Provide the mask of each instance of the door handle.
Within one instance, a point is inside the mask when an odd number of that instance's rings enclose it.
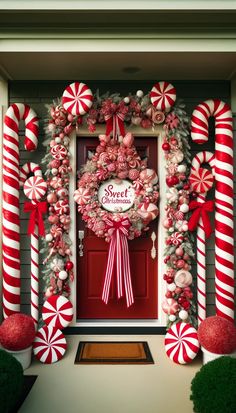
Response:
[[[83,250],[84,246],[83,244],[84,236],[84,232],[83,230],[79,230],[78,233],[78,237],[80,242],[79,243],[79,256],[82,257],[83,255]]]
[[[151,253],[151,258],[154,259],[156,258],[157,253],[155,245],[156,235],[154,231],[153,231],[151,235],[152,244]]]

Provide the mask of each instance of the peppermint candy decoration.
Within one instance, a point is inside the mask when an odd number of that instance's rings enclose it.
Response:
[[[47,191],[47,184],[41,177],[37,176],[33,176],[28,179],[25,182],[23,187],[24,193],[28,199],[33,200],[39,200],[43,198]]]
[[[150,93],[150,98],[153,105],[157,110],[165,111],[169,111],[172,106],[174,105],[176,98],[176,90],[174,86],[170,83],[165,81],[160,81],[154,85]]]
[[[148,204],[149,203],[142,203],[137,211],[137,212],[141,218],[142,218],[147,222],[149,222],[155,219],[158,215],[158,209],[156,205],[152,203]]]
[[[65,200],[61,200],[57,201],[54,207],[55,211],[58,215],[69,214],[70,210],[69,206],[68,201],[66,198]]]
[[[184,239],[183,235],[179,232],[177,232],[173,233],[170,237],[170,241],[172,245],[178,246],[182,243]]]
[[[74,198],[75,202],[79,204],[79,205],[83,205],[89,202],[90,198],[91,198],[91,194],[89,190],[85,188],[79,187],[74,193]]]
[[[39,361],[43,363],[50,364],[54,363],[60,360],[64,355],[66,351],[67,345],[65,337],[63,333],[58,329],[54,327],[45,326],[41,328],[37,331],[33,346],[33,350],[34,354]]]
[[[158,177],[156,171],[152,169],[144,169],[144,170],[140,172],[140,179],[145,183],[154,185],[155,184],[158,182]]]
[[[65,110],[75,116],[83,115],[88,112],[92,105],[93,101],[93,95],[91,91],[87,85],[81,82],[74,82],[67,87],[64,92],[62,98],[62,104]]]
[[[54,159],[58,160],[62,160],[66,158],[68,154],[68,152],[64,145],[59,144],[55,144],[50,150],[50,152]]]
[[[165,299],[162,304],[162,308],[165,313],[169,315],[174,315],[178,312],[179,308],[178,302],[175,299],[171,298],[167,298],[169,299]]]
[[[196,356],[199,350],[199,346],[198,337],[196,329],[189,324],[182,322],[178,322],[171,327],[167,332],[165,339],[165,350],[167,355],[170,359],[176,363],[181,364],[185,364],[191,362]]]
[[[191,186],[193,190],[194,191],[198,193],[205,193],[209,191],[212,187],[213,186],[214,178],[212,174],[208,169],[204,168],[199,168],[198,170],[194,171],[190,174],[189,179]]]
[[[65,328],[69,325],[73,318],[73,307],[70,301],[65,297],[61,295],[53,295],[46,300],[43,305],[42,310],[42,317],[46,325],[50,327],[55,327],[61,329]]]

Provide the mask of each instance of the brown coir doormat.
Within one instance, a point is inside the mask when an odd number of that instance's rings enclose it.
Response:
[[[98,341],[100,342],[80,342],[78,348],[75,360],[75,364],[154,364],[154,362],[147,342],[104,342]]]

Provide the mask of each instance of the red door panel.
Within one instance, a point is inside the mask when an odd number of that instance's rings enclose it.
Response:
[[[77,215],[77,235],[79,230],[85,230],[84,247],[84,253],[82,258],[77,255],[77,319],[150,319],[157,318],[157,259],[151,259],[151,250],[152,246],[151,235],[154,230],[157,235],[157,230],[158,220],[153,221],[150,225],[150,229],[140,237],[132,241],[129,241],[129,246],[131,273],[134,296],[134,303],[131,307],[127,308],[125,298],[117,299],[116,294],[116,278],[114,273],[113,276],[109,300],[107,305],[101,300],[109,245],[102,239],[95,236],[93,232],[87,229],[78,212]],[[155,137],[142,138],[138,137],[135,140],[136,147],[142,159],[148,156],[148,166],[157,170],[157,142]],[[77,141],[77,170],[86,162],[89,152],[94,152],[99,140],[95,137],[84,138],[79,137]]]

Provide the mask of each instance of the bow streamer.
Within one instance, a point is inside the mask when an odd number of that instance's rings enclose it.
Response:
[[[106,127],[106,136],[110,136],[111,132],[113,134],[113,138],[116,139],[118,139],[119,135],[124,136],[125,134],[124,120],[125,116],[123,113],[117,111],[117,112],[113,114],[105,115]]]
[[[200,218],[202,218],[203,225],[203,229],[205,233],[207,238],[209,238],[212,232],[211,224],[210,219],[208,214],[209,212],[213,212],[214,208],[214,201],[209,201],[202,203],[195,201],[191,201],[189,205],[189,210],[194,210],[189,220],[188,224],[188,228],[190,231],[194,231],[196,229],[199,222]]]
[[[47,202],[43,201],[45,202],[33,202],[35,203],[29,202],[25,202],[24,205],[24,212],[29,213],[30,213],[30,215],[28,227],[28,234],[34,234],[35,226],[38,225],[39,234],[40,236],[44,236],[45,235],[45,231],[43,219],[43,213],[44,215],[47,211]]]
[[[125,287],[125,291],[127,307],[130,307],[134,302],[131,278],[130,267],[128,244],[127,238],[128,234],[128,230],[130,226],[130,221],[126,218],[124,218],[119,221],[113,221],[107,218],[106,222],[108,229],[108,233],[111,237],[108,255],[107,265],[104,284],[103,289],[102,297],[103,301],[107,304],[108,302],[112,276],[114,267],[116,261],[117,288],[117,292],[118,298],[123,297],[123,290]]]

